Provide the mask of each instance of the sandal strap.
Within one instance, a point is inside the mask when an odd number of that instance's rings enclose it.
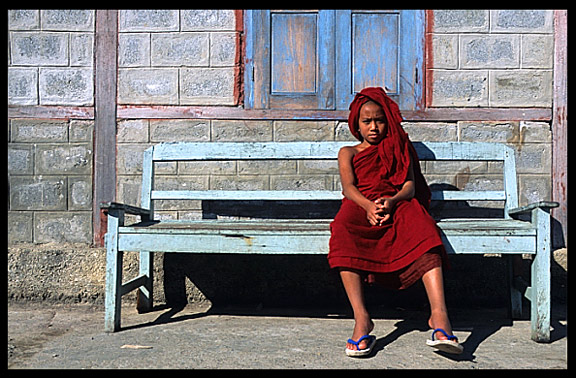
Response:
[[[358,341],[355,341],[350,338],[346,341],[356,346],[357,350],[361,350],[359,347],[359,343],[366,339],[371,339],[369,338],[375,337],[367,334],[358,339]]]
[[[434,330],[432,334],[432,341],[435,341],[435,336],[434,338],[435,333],[439,331],[440,332],[445,336],[446,336],[449,341],[454,341],[458,342],[458,341],[457,337],[452,335],[448,335],[446,331],[441,328],[438,328]]]

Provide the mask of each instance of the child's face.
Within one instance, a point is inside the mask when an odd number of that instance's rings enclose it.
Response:
[[[359,131],[364,140],[370,144],[378,144],[385,137],[386,127],[386,118],[381,106],[371,101],[370,101],[361,106],[359,117]]]

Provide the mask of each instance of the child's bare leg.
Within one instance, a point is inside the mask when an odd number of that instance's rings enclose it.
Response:
[[[362,278],[359,272],[354,270],[340,269],[340,275],[354,314],[355,325],[352,337],[351,338],[356,341],[361,337],[370,333],[373,329],[374,325],[366,308],[365,304]],[[368,340],[363,340],[359,345],[360,349],[365,349],[368,345]],[[347,349],[355,349],[354,344],[347,343]]]
[[[428,323],[433,329],[440,328],[444,329],[449,335],[452,335],[452,328],[448,316],[444,293],[442,267],[438,267],[428,271],[423,275],[422,280],[424,284],[431,308],[431,315]],[[439,332],[435,334],[435,338],[440,339],[447,339],[444,335]]]

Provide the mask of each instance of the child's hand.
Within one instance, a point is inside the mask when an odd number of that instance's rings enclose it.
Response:
[[[380,197],[374,202],[381,207],[384,213],[388,214],[392,213],[397,203],[396,199],[392,197]]]
[[[383,218],[382,209],[382,205],[378,204],[375,202],[370,202],[370,204],[366,210],[366,217],[372,226],[378,226],[380,225]]]
[[[380,226],[381,226],[391,218],[391,214],[396,206],[396,200],[392,197],[379,197],[374,203],[379,209],[378,213],[380,217],[378,224],[374,224]]]
[[[374,226],[381,226],[390,218],[390,214],[386,212],[383,204],[377,200],[373,202],[372,201],[367,210],[367,218],[370,224]]]

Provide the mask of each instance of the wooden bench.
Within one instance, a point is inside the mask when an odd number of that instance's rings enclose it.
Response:
[[[291,190],[265,191],[240,191],[204,190],[198,191],[156,190],[154,186],[154,163],[171,161],[258,160],[282,159],[297,160],[336,160],[339,149],[351,142],[270,142],[266,143],[163,143],[144,151],[143,166],[141,208],[117,203],[101,204],[108,215],[106,242],[107,254],[105,304],[105,331],[112,332],[119,330],[121,322],[121,296],[137,288],[138,311],[147,311],[153,307],[153,252],[276,254],[328,254],[330,219],[290,220],[283,219],[265,220],[154,220],[154,200],[342,200],[341,191],[313,191]],[[440,219],[438,223],[448,254],[494,254],[511,255],[532,254],[531,283],[529,287],[510,274],[510,296],[512,317],[520,317],[522,294],[531,301],[531,336],[534,341],[545,342],[550,341],[550,264],[551,254],[549,209],[558,205],[553,202],[540,202],[519,208],[514,149],[503,144],[456,142],[416,142],[414,145],[421,160],[446,160],[503,161],[503,190],[491,191],[461,191],[455,190],[433,191],[433,201],[504,201],[503,217],[492,219],[463,218],[457,219]],[[124,251],[139,251],[139,276],[125,283],[122,278],[122,257]],[[123,223],[125,213],[141,216],[141,222],[127,226]],[[525,213],[530,215],[530,220],[520,220],[519,216]]]

